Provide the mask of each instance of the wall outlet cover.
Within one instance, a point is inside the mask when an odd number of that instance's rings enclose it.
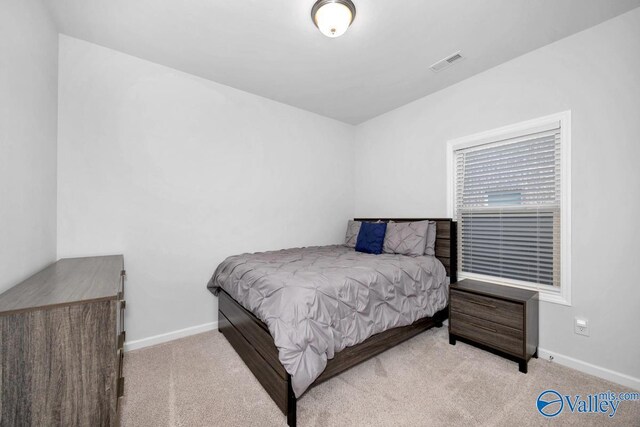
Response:
[[[589,329],[588,322],[586,319],[578,318],[576,317],[574,321],[574,332],[577,334],[585,336],[589,336]]]

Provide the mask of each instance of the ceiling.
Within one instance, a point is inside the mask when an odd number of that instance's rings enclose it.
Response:
[[[309,15],[313,0],[57,0],[48,3],[62,33],[345,122],[357,124],[462,80],[513,58],[640,6],[640,0],[354,0],[357,8],[356,20],[344,36],[333,39],[323,36],[314,26]],[[438,74],[428,69],[431,64],[459,50],[466,58]]]

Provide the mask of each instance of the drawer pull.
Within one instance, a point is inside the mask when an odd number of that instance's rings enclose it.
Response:
[[[119,379],[118,377],[117,388],[117,397],[119,398],[123,396],[124,394],[124,377],[120,377]]]
[[[118,376],[121,377],[122,377],[123,369],[124,353],[121,351],[120,351],[118,359]]]
[[[120,306],[121,310],[126,308],[126,300],[121,300],[120,302]]]
[[[118,349],[122,349],[124,345],[125,339],[125,332],[123,331],[119,334],[118,339]]]
[[[488,303],[481,302],[472,300],[467,300],[470,302],[474,304],[490,308],[495,309],[496,307],[495,305]]]
[[[470,324],[473,325],[475,327],[485,330],[495,333],[497,332],[497,330],[489,327],[473,323]]]

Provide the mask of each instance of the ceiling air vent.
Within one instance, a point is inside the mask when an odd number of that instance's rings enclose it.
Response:
[[[438,72],[463,59],[463,57],[459,51],[439,61],[438,61],[430,66],[430,69],[435,72]]]

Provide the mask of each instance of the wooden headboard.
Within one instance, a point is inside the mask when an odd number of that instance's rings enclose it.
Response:
[[[458,269],[457,260],[457,231],[456,222],[449,218],[354,218],[355,221],[361,221],[374,222],[378,221],[387,222],[391,221],[398,222],[412,222],[428,220],[436,222],[436,232],[435,255],[442,263],[445,267],[451,283],[457,282],[457,273]]]

